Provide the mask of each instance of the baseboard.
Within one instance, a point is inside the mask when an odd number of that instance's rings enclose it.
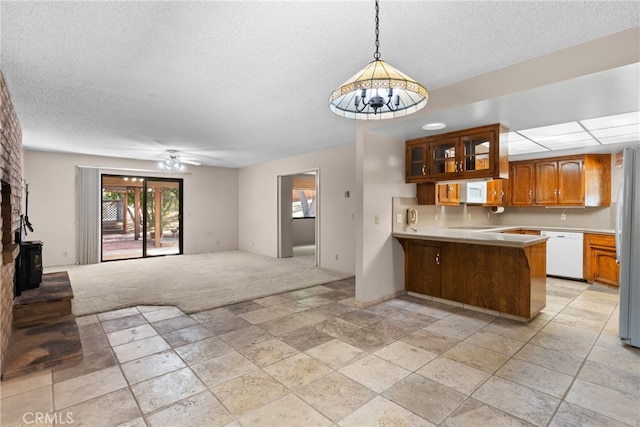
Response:
[[[406,290],[402,289],[375,299],[370,301],[362,302],[355,300],[354,303],[355,306],[361,309],[364,309],[381,303],[390,300],[397,298],[399,296],[405,295],[407,294]]]

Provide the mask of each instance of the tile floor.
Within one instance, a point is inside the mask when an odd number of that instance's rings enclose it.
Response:
[[[188,315],[173,307],[140,306],[78,318],[85,358],[77,366],[53,369],[1,383],[1,425],[174,426],[356,426],[434,426],[549,426],[640,426],[640,350],[621,345],[617,336],[618,297],[615,289],[549,278],[547,308],[529,324],[407,296],[361,310],[353,306],[354,280],[341,281]]]

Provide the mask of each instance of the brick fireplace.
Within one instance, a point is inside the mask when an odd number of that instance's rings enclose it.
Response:
[[[0,289],[0,373],[5,364],[12,331],[15,265],[15,260],[19,251],[15,241],[14,232],[20,228],[20,216],[22,208],[22,196],[23,192],[22,171],[23,154],[22,149],[22,131],[2,72],[0,69],[0,128],[1,138],[0,179],[2,183],[2,259]]]

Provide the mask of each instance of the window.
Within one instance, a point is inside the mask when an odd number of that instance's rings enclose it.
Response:
[[[292,218],[315,218],[316,214],[316,199],[315,174],[296,175],[293,179],[292,200]]]

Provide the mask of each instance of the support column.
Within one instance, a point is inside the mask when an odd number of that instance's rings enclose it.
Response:
[[[154,241],[155,247],[160,247],[160,241],[163,231],[161,227],[161,217],[162,195],[162,190],[156,187],[154,192],[155,196],[155,243]]]
[[[139,187],[135,187],[134,190],[134,240],[140,240],[141,226],[140,203],[140,196],[141,192]]]

